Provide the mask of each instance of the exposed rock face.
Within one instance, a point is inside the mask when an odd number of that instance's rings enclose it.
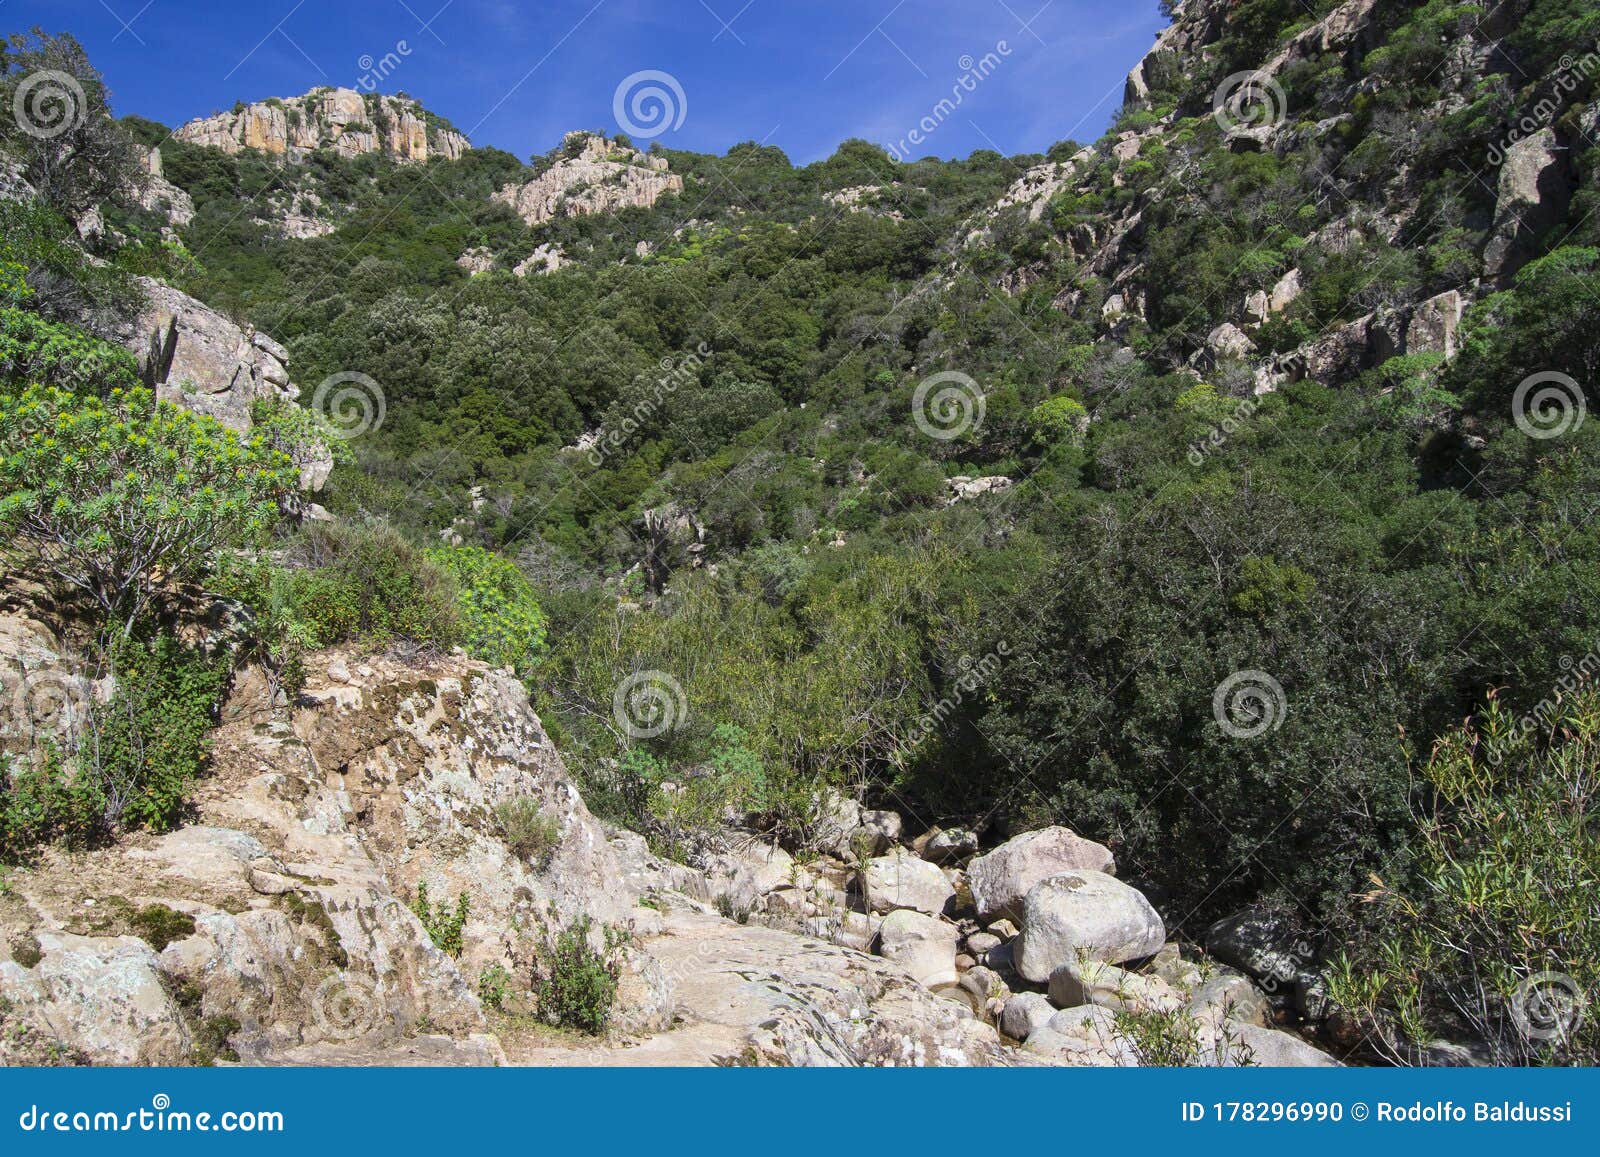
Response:
[[[1059,967],[1081,959],[1118,963],[1154,954],[1165,942],[1165,929],[1160,917],[1142,894],[1106,873],[1083,870],[1056,875],[1031,888],[1024,902],[1023,925],[1015,956],[1017,971],[1028,980],[1044,984]]]
[[[1016,837],[971,862],[968,867],[968,882],[980,920],[991,923],[1002,918],[1020,920],[1024,898],[1038,883],[1061,873],[1081,869],[1110,874],[1115,872],[1114,857],[1103,845],[1081,838],[1068,828],[1056,826],[1026,833]]]
[[[560,216],[578,216],[615,211],[626,207],[652,207],[664,194],[683,190],[683,178],[667,171],[666,158],[650,156],[595,135],[581,132],[567,135],[562,157],[532,181],[504,186],[492,199],[509,205],[530,225],[538,225]]]
[[[152,341],[164,342],[175,326],[176,342],[171,364],[164,376],[156,372],[158,397],[219,421],[223,426],[243,434],[252,427],[252,406],[258,399],[295,403],[300,389],[290,381],[286,367],[288,352],[267,334],[241,327],[192,297],[154,279],[141,277],[138,281],[147,301],[143,312],[117,336],[121,344],[143,358],[147,371],[152,357]],[[320,490],[332,467],[332,457],[324,447],[305,447],[299,465],[303,489]]]
[[[159,148],[152,148],[141,158],[141,165],[145,171],[145,178],[136,193],[139,203],[144,209],[164,215],[170,228],[180,228],[189,224],[193,219],[195,210],[192,199],[187,192],[166,180],[163,174],[162,157]]]
[[[1484,276],[1504,284],[1534,255],[1539,234],[1564,216],[1571,200],[1572,186],[1564,151],[1553,129],[1546,128],[1511,145],[1504,155],[1498,182],[1494,229],[1484,251]]]
[[[362,93],[346,88],[319,88],[302,96],[258,102],[187,123],[175,132],[176,139],[233,153],[252,148],[299,163],[315,150],[328,147],[346,158],[380,152],[402,162],[421,162],[437,155],[454,161],[471,148],[466,136],[432,121],[416,101],[402,97]]]

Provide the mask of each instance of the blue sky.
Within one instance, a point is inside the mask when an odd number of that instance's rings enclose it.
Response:
[[[979,148],[1035,153],[1068,136],[1085,142],[1099,135],[1120,103],[1122,80],[1164,23],[1155,0],[351,0],[0,0],[0,22],[10,32],[35,25],[76,34],[107,78],[118,113],[137,113],[173,125],[244,100],[299,94],[321,83],[353,86],[388,56],[393,64],[377,90],[408,92],[467,132],[476,145],[495,145],[524,157],[554,147],[568,129],[618,129],[612,102],[623,79],[646,69],[671,74],[684,94],[682,124],[656,138],[673,147],[720,153],[741,140],[761,140],[782,147],[797,164],[821,158],[849,136],[908,146],[911,155],[964,156]],[[986,71],[952,114],[933,113],[971,67]],[[907,135],[927,116],[936,126],[918,146]]]

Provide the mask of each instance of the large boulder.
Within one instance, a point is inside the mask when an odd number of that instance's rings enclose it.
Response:
[[[1007,1000],[1002,1010],[999,1024],[1001,1029],[1007,1036],[1020,1041],[1028,1039],[1035,1030],[1047,1024],[1057,1013],[1057,1007],[1045,996],[1034,992],[1022,992],[1014,995]]]
[[[909,909],[932,915],[944,914],[955,898],[955,889],[941,869],[903,849],[896,849],[892,854],[868,860],[857,874],[864,901],[871,912],[886,913],[901,909]]]
[[[1564,149],[1553,129],[1547,128],[1511,144],[1505,152],[1500,170],[1493,227],[1483,254],[1485,277],[1503,285],[1536,253],[1540,235],[1564,218],[1571,201],[1574,185]]]
[[[1081,870],[1056,875],[1031,888],[1023,904],[1022,927],[1015,954],[1015,967],[1023,977],[1036,983],[1046,983],[1058,968],[1080,959],[1119,963],[1155,954],[1165,943],[1165,929],[1160,916],[1141,893],[1104,872]]]
[[[878,955],[897,964],[920,984],[928,989],[957,983],[956,950],[958,932],[955,927],[933,917],[911,910],[901,909],[892,912],[884,918],[878,934]]]
[[[1208,955],[1254,979],[1270,995],[1287,997],[1302,975],[1311,974],[1316,954],[1310,940],[1291,913],[1258,905],[1212,923],[1206,932],[1205,947]]]
[[[1082,838],[1066,827],[1055,826],[1019,835],[971,862],[967,868],[968,882],[980,920],[989,923],[1002,918],[1019,919],[1024,898],[1036,884],[1059,873],[1081,869],[1114,874],[1115,862],[1111,852],[1102,845]]]

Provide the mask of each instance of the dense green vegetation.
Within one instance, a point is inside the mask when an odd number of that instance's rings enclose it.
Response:
[[[1562,109],[1575,195],[1513,280],[1481,287],[1453,357],[1406,355],[1329,387],[1299,380],[1256,398],[1247,366],[1188,361],[1246,296],[1298,269],[1303,292],[1254,334],[1262,355],[1288,352],[1354,318],[1477,282],[1496,201],[1483,161],[1563,53],[1593,49],[1600,13],[1578,0],[1514,4],[1506,61],[1462,71],[1483,6],[1427,0],[1390,3],[1358,50],[1296,61],[1283,72],[1288,121],[1274,152],[1230,143],[1210,112],[1216,84],[1264,59],[1333,4],[1246,0],[1207,63],[1153,62],[1151,108],[1124,110],[1113,135],[1172,121],[1120,164],[1102,141],[1038,216],[988,210],[1028,167],[1080,154],[1070,141],[1044,155],[903,163],[859,140],[804,168],[753,142],[716,157],[662,150],[686,189],[652,207],[527,227],[489,193],[555,163],[485,150],[419,167],[318,155],[298,168],[167,142],[166,175],[196,199],[197,215],[171,245],[142,209],[111,215],[129,255],[45,293],[61,231],[39,215],[6,265],[13,292],[0,334],[9,415],[52,398],[57,422],[100,413],[131,367],[62,325],[64,305],[113,299],[95,279],[151,267],[285,341],[300,383],[357,370],[382,386],[387,421],[355,441],[322,500],[342,521],[280,532],[273,559],[193,575],[255,607],[261,650],[290,673],[299,650],[347,641],[467,649],[520,672],[596,808],[637,826],[675,853],[732,808],[803,842],[819,785],[862,784],[921,824],[963,822],[993,834],[1058,821],[1113,846],[1125,873],[1156,890],[1180,932],[1263,896],[1296,906],[1308,922],[1372,943],[1360,895],[1376,871],[1429,937],[1480,913],[1442,881],[1481,877],[1499,907],[1479,928],[1490,948],[1520,919],[1551,929],[1498,983],[1546,966],[1593,979],[1591,947],[1554,942],[1577,916],[1541,889],[1512,888],[1491,845],[1519,814],[1589,833],[1593,811],[1554,807],[1570,763],[1588,758],[1587,716],[1523,741],[1520,781],[1482,767],[1462,718],[1529,711],[1600,638],[1600,555],[1592,495],[1600,486],[1600,429],[1591,419],[1554,438],[1529,438],[1514,422],[1513,395],[1530,374],[1563,372],[1592,394],[1600,366],[1600,151],[1571,127],[1595,94],[1590,76]],[[1435,992],[1384,963],[1352,963],[1349,996],[1416,1035],[1471,977],[1469,962],[1442,960]],[[545,995],[571,1024],[602,1024],[606,966],[569,942]],[[1110,330],[1101,311],[1118,289],[1089,262],[1111,219],[1137,206],[1121,263],[1139,266],[1146,307]],[[966,375],[982,393],[982,417],[945,439],[912,420],[919,385],[941,371]],[[1224,727],[1213,696],[1237,674],[1263,673],[1281,695],[1269,727],[1243,740]],[[272,231],[287,185],[338,208],[336,232],[293,242]],[[655,681],[672,726],[629,728],[616,690],[633,675]],[[559,245],[573,263],[548,277],[504,273],[541,243]],[[500,819],[534,858],[549,839],[536,808]],[[1004,476],[1010,488],[951,503],[950,478]],[[489,248],[503,270],[469,278],[455,260],[471,246]],[[846,210],[830,195],[864,186],[868,211]],[[1357,227],[1394,209],[1408,202],[1395,230]],[[45,790],[14,778],[18,801]]]

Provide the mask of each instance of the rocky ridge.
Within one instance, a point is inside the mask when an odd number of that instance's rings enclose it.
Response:
[[[415,100],[401,96],[357,92],[353,89],[322,87],[301,96],[255,102],[185,123],[173,135],[179,140],[232,153],[251,148],[298,163],[313,152],[326,147],[347,158],[378,152],[402,162],[422,162],[434,157],[456,160],[472,147],[465,136],[430,117]]]
[[[652,206],[665,194],[683,190],[683,177],[670,172],[665,157],[653,156],[589,132],[568,133],[556,161],[529,181],[504,185],[492,198],[508,205],[532,227],[560,217],[612,212],[623,208]]]

